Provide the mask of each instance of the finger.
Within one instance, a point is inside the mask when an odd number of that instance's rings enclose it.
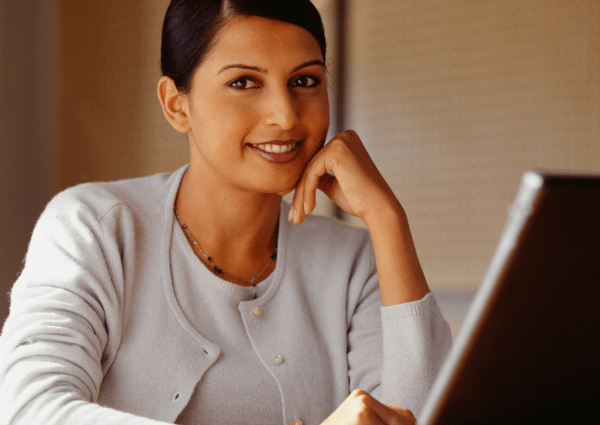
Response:
[[[302,179],[302,175],[295,185],[293,189],[294,189],[294,193],[292,199],[290,208],[288,216],[288,221],[295,222],[295,205],[297,204],[297,200],[299,196],[299,192],[298,188]]]
[[[395,412],[396,414],[406,418],[409,422],[406,423],[412,423],[412,424],[416,423],[416,419],[411,410],[383,403],[389,409]]]
[[[320,184],[320,181],[323,176],[328,175],[327,172],[333,170],[328,170],[327,162],[331,162],[330,153],[328,149],[325,148],[317,154],[305,169],[303,185],[303,196],[305,205],[305,209],[307,214],[313,211],[316,205],[316,191]]]
[[[343,210],[352,215],[354,214],[348,203],[346,198],[341,189],[339,182],[335,176],[334,176],[327,173],[319,178],[318,187],[322,192]]]
[[[416,419],[412,413],[409,409],[402,408],[395,406],[381,403],[374,399],[372,399],[376,402],[373,406],[373,409],[382,422],[386,424],[416,425]]]
[[[344,409],[348,415],[348,423],[357,424],[380,424],[384,425],[389,423],[386,419],[386,415],[382,414],[381,403],[380,403],[368,393],[359,389],[354,391],[347,399],[351,404]]]
[[[320,150],[310,160],[308,165],[306,166],[295,187],[295,192],[292,200],[291,207],[288,217],[288,221],[292,221],[294,224],[298,224],[302,223],[306,215],[304,204],[305,204],[304,195],[304,188],[307,172],[309,165],[313,163],[315,156],[320,155]]]
[[[318,187],[324,194],[334,201],[333,197],[335,196],[334,190],[335,191],[334,185],[337,183],[336,177],[328,173],[327,173],[320,177]]]
[[[296,219],[296,214],[297,216],[295,205],[297,204],[297,200],[299,196],[299,193],[298,186],[296,186],[288,216],[288,221],[295,223]]]
[[[303,222],[307,214],[314,210],[316,203],[316,192],[319,182],[319,177],[327,171],[324,166],[324,162],[327,157],[327,147],[324,147],[314,155],[306,167],[296,187],[296,192],[293,205],[295,213],[294,223],[299,224]]]
[[[305,217],[304,208],[304,190],[303,188],[305,183],[306,169],[305,169],[296,186],[289,218],[295,225],[302,223]]]
[[[362,390],[360,390],[352,393],[352,395],[356,393],[355,398],[360,399],[360,403],[364,403],[384,424],[392,424],[412,425],[416,424],[416,420],[410,410],[382,403]]]
[[[306,173],[303,186],[304,204],[305,213],[308,214],[313,211],[316,206],[316,191],[320,184],[320,181],[323,175],[328,175],[326,172],[321,176],[318,171],[312,168]]]
[[[342,403],[322,425],[342,425],[359,425],[363,424],[376,425],[384,424],[370,406],[370,400],[372,397],[366,392],[360,389],[355,389]]]

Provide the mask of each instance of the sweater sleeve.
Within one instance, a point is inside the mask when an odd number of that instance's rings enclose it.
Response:
[[[381,373],[381,391],[380,400],[385,403],[408,408],[412,411],[414,415],[418,416],[425,402],[430,389],[443,362],[452,344],[450,328],[441,313],[433,294],[429,293],[422,300],[393,306],[381,307],[381,311],[383,335],[383,365]]]
[[[410,409],[417,417],[425,402],[436,375],[452,344],[450,328],[443,317],[432,293],[427,294],[423,299],[413,302],[390,306],[382,307],[377,273],[372,244],[368,243],[360,255],[355,278],[362,280],[361,289],[354,308],[348,333],[348,355],[350,391],[359,388],[366,391],[382,402]]]
[[[0,425],[51,425],[121,424],[136,425],[157,425],[163,423],[121,412],[96,404],[101,382],[117,350],[121,332],[120,317],[123,293],[119,251],[116,241],[106,241],[103,228],[92,212],[62,193],[50,203],[36,225],[29,247],[24,268],[12,290],[10,313],[0,337]]]

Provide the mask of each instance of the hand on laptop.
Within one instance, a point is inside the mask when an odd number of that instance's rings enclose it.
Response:
[[[400,425],[412,425],[416,424],[416,419],[410,410],[381,403],[364,391],[357,388],[346,399],[321,425],[369,425],[373,424]]]

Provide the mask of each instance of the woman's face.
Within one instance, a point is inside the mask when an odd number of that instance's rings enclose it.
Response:
[[[259,17],[238,17],[226,24],[218,34],[213,48],[194,74],[191,89],[183,100],[187,105],[191,129],[188,135],[190,141],[192,165],[218,178],[220,182],[249,190],[266,193],[280,193],[293,188],[310,159],[323,146],[329,125],[329,110],[325,67],[319,44],[309,32],[295,25]]]

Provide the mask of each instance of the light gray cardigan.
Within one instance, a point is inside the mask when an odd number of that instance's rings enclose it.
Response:
[[[174,422],[186,404],[204,373],[219,358],[220,348],[197,332],[186,319],[174,294],[170,258],[175,197],[186,166],[174,173],[116,182],[79,185],[55,196],[41,216],[34,231],[23,270],[11,293],[11,311],[0,337],[0,424],[57,425],[115,424],[144,425]],[[284,423],[299,419],[305,424],[316,424],[325,419],[354,388],[362,388],[383,401],[412,409],[417,416],[432,382],[451,344],[450,330],[431,294],[416,302],[382,308],[372,246],[368,232],[322,217],[310,217],[297,227],[286,221],[289,205],[283,203],[280,219],[277,265],[267,291],[257,299],[239,302],[238,309],[254,349],[277,383],[281,393]],[[272,361],[275,354],[283,354],[285,362],[276,366]],[[260,317],[251,314],[255,307],[262,309]]]

